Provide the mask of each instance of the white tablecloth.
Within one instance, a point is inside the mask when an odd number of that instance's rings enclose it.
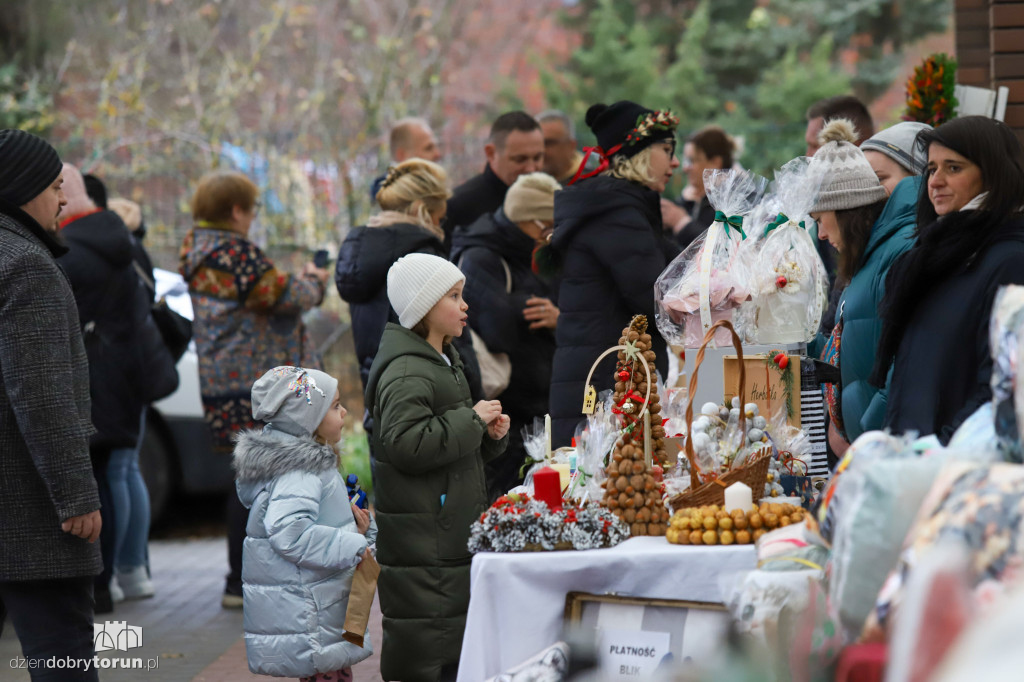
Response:
[[[471,596],[457,682],[480,682],[515,666],[558,640],[561,634],[566,595],[573,591],[595,594],[614,593],[625,596],[710,602],[722,602],[718,583],[722,574],[755,569],[756,558],[754,546],[672,546],[662,537],[640,537],[631,539],[613,548],[600,550],[510,553],[481,553],[474,556],[471,571]]]

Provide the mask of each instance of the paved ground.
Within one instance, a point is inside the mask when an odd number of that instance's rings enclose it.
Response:
[[[226,541],[222,538],[204,538],[196,540],[154,541],[150,543],[151,570],[157,594],[151,599],[119,603],[113,613],[97,616],[97,623],[125,621],[127,625],[142,627],[143,645],[137,649],[100,653],[103,658],[141,658],[152,670],[123,670],[101,669],[100,679],[106,681],[178,682],[183,681],[224,682],[265,681],[271,678],[249,674],[247,667],[244,642],[242,638],[242,610],[224,610],[220,605],[226,562]],[[11,670],[8,662],[22,653],[12,627],[7,622],[0,640],[0,680],[14,682],[29,681],[28,670]],[[375,655],[354,668],[354,678],[360,682],[380,682],[379,659]],[[376,601],[370,627],[374,644],[381,642],[381,616]]]

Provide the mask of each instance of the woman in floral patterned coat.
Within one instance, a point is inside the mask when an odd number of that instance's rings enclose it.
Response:
[[[240,431],[254,426],[249,392],[254,381],[274,366],[288,365],[321,368],[320,361],[306,334],[300,313],[322,303],[329,272],[309,264],[299,276],[279,270],[247,236],[259,207],[257,186],[246,176],[236,171],[218,171],[202,177],[191,204],[195,228],[186,236],[181,253],[181,273],[188,283],[195,314],[193,333],[198,349],[200,386],[206,419],[212,429],[214,449],[228,456],[233,448],[233,436]],[[241,550],[247,513],[234,495],[229,495],[229,557],[231,568],[223,601],[224,607],[241,607]]]

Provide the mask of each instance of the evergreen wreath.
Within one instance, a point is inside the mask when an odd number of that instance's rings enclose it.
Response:
[[[673,114],[669,110],[659,111],[661,110],[638,116],[634,129],[627,135],[626,143],[631,146],[636,144],[646,137],[650,137],[654,131],[672,131],[679,125],[679,118]]]
[[[501,497],[471,525],[468,548],[471,553],[487,551],[508,552],[575,549],[579,550],[612,547],[629,538],[630,532],[627,526],[609,510],[594,504],[552,512],[544,502],[531,498],[525,494],[509,494]]]

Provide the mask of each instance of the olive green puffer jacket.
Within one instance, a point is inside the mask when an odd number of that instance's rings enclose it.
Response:
[[[378,585],[383,619],[383,639],[381,647],[381,672],[384,679],[410,682],[439,680],[442,667],[458,665],[469,598],[470,555],[467,549],[469,527],[487,508],[483,463],[504,453],[508,438],[492,440],[474,409],[458,353],[451,345],[445,347],[451,366],[420,336],[394,323],[387,324],[367,381],[366,404],[377,426],[373,435],[375,460],[374,481],[379,560],[382,570]]]

